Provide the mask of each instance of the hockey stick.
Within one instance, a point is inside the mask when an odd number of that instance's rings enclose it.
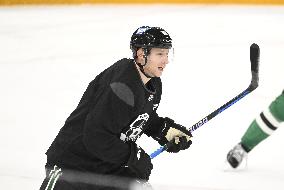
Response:
[[[213,118],[231,106],[250,93],[258,87],[259,77],[259,60],[260,50],[258,45],[254,43],[250,46],[250,55],[251,69],[252,77],[251,82],[248,88],[225,104],[214,111],[199,121],[190,128],[188,129],[191,133],[192,132],[199,128]],[[161,147],[151,154],[150,153],[150,158],[152,159],[159,155],[161,153],[169,148],[173,142],[171,141],[165,145]]]

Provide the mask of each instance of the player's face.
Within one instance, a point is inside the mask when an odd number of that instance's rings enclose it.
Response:
[[[149,55],[147,57],[147,63],[145,67],[144,68],[145,73],[152,77],[160,77],[165,68],[169,61],[168,58],[169,53],[169,49],[153,48],[152,48]]]

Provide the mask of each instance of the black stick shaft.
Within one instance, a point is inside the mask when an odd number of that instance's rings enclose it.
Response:
[[[231,106],[240,100],[255,89],[249,87],[248,88],[225,104],[208,115],[199,121],[190,128],[189,131],[192,132],[199,128],[213,118]],[[150,158],[152,159],[154,158],[164,151],[169,147],[171,142],[169,142],[169,143],[161,147],[151,154],[150,153]]]
[[[240,100],[252,91],[250,88],[248,88],[234,98],[232,99],[228,102],[211,113],[199,121],[190,128],[189,131],[192,132],[194,131],[203,125],[216,116],[234,104]]]

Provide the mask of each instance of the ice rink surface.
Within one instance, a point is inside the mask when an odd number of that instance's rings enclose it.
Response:
[[[260,86],[253,92],[194,132],[193,144],[189,150],[176,154],[163,153],[153,160],[154,167],[150,181],[156,189],[170,190],[284,190],[284,130],[281,126],[275,133],[256,147],[248,156],[248,169],[234,171],[226,169],[225,160],[227,152],[237,143],[251,122],[284,89],[284,7],[270,6],[175,5],[129,6],[100,6],[83,5],[79,6],[40,6],[0,7],[0,130],[0,189],[11,190],[25,190],[38,189],[44,177],[45,152],[69,115],[77,105],[89,82],[104,69],[119,59],[132,56],[129,47],[130,37],[136,28],[142,25],[159,26],[167,30],[174,40],[175,58],[167,67],[162,76],[163,86],[163,96],[158,112],[162,116],[168,116],[189,127],[246,89],[251,81],[249,50],[251,43],[257,43],[261,48],[260,65]],[[138,142],[150,154],[159,147],[158,143],[143,136]]]

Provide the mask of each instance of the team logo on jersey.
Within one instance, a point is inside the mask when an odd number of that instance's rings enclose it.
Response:
[[[134,122],[131,123],[130,127],[126,132],[122,132],[120,138],[120,139],[124,141],[124,142],[131,141],[135,142],[140,136],[143,129],[144,124],[145,125],[149,118],[149,115],[146,113],[139,115]]]

